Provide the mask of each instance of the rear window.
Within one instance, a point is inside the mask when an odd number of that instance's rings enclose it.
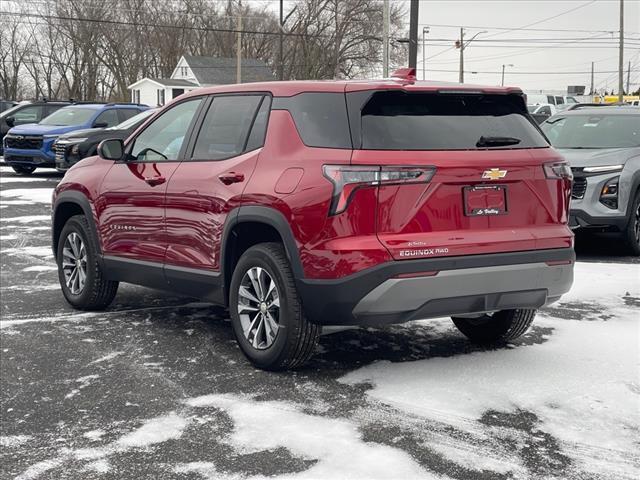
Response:
[[[591,149],[635,147],[640,146],[640,115],[603,115],[575,115],[559,118],[543,124],[542,128],[554,147],[559,148],[587,148]]]
[[[491,148],[528,148],[547,147],[548,143],[529,118],[522,99],[514,95],[449,94],[393,92],[375,92],[363,108],[361,114],[361,127],[362,149],[373,150],[463,150]],[[483,146],[480,138],[489,139],[510,138],[508,145]]]
[[[352,146],[344,93],[317,93],[313,92],[300,94],[292,97],[282,97],[274,99],[273,110],[284,109],[289,111],[293,118],[300,137],[306,146],[314,147],[352,149]]]

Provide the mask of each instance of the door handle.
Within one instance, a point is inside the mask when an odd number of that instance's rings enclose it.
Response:
[[[160,185],[166,182],[165,178],[161,176],[157,177],[153,177],[145,178],[144,181],[151,186],[155,186]]]
[[[243,182],[245,178],[244,175],[245,174],[233,172],[230,172],[222,174],[217,178],[221,179],[219,180],[226,185],[230,185],[234,183],[236,183]]]

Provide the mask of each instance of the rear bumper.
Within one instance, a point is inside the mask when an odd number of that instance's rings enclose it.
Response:
[[[377,325],[444,316],[459,315],[516,308],[537,308],[556,300],[571,288],[575,255],[572,248],[521,252],[390,262],[339,280],[298,280],[298,287],[307,317],[314,323],[325,325]],[[424,275],[420,276],[420,272],[439,272]]]

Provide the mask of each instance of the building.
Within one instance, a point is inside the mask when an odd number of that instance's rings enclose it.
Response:
[[[233,58],[221,58],[183,55],[180,59],[170,78],[166,79],[160,78],[144,78],[128,86],[131,93],[131,102],[155,106],[164,104],[184,93],[202,87],[236,83],[236,76],[237,60]],[[262,60],[252,59],[242,59],[242,66],[241,79],[243,83],[275,80],[273,72]]]

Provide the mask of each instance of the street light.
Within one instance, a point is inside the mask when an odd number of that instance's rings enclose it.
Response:
[[[505,71],[505,67],[514,67],[514,65],[512,64],[503,64],[502,67],[502,76],[501,85],[504,86]]]
[[[456,48],[460,48],[460,58],[459,79],[459,83],[464,83],[464,51],[467,47],[478,35],[483,34],[488,32],[486,31],[481,31],[475,34],[471,39],[464,43],[464,28],[460,28],[460,40],[455,41]]]
[[[422,68],[423,72],[423,81],[426,80],[426,36],[429,32],[430,30],[428,26],[424,26],[426,27],[423,27],[422,36],[422,42],[423,64]]]

